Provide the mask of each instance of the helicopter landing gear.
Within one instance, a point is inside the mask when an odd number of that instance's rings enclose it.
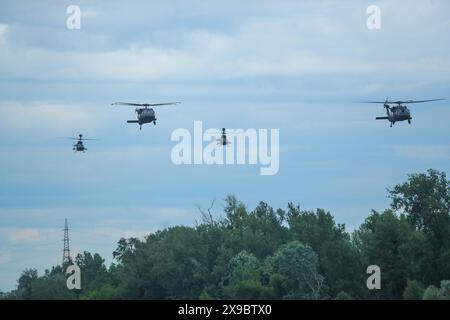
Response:
[[[142,125],[139,126],[140,130],[142,130]]]
[[[153,124],[156,125],[156,121],[153,121]]]
[[[411,119],[408,119],[408,123],[411,124]]]

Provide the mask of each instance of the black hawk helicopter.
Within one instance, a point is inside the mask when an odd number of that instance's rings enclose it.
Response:
[[[386,111],[387,116],[383,117],[376,117],[376,120],[389,120],[391,128],[396,122],[403,121],[407,121],[410,125],[412,119],[410,110],[407,108],[406,104],[421,103],[436,101],[447,100],[442,98],[438,99],[422,100],[414,101],[416,100],[398,101],[391,101],[390,102],[388,98],[384,101],[361,101],[355,103],[369,103],[382,104]]]
[[[149,103],[142,104],[122,102],[116,102],[111,104],[114,105],[136,106],[135,111],[137,115],[137,120],[128,120],[127,123],[138,123],[141,131],[142,125],[146,123],[151,123],[152,121],[155,126],[156,124],[156,115],[154,109],[149,107],[159,106],[176,105],[182,102],[173,102],[163,103],[147,104]]]
[[[87,152],[87,148],[84,147],[83,141],[90,140],[98,140],[96,139],[84,139],[82,136],[82,134],[79,134],[78,138],[68,137],[65,139],[77,140],[77,141],[73,146],[73,151],[77,152],[81,152],[85,153],[86,150]]]

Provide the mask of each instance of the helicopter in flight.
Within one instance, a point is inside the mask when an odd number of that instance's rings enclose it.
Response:
[[[83,138],[82,134],[80,134],[79,133],[78,138],[68,137],[65,139],[77,140],[77,141],[73,146],[73,151],[77,152],[81,152],[85,153],[86,150],[87,152],[87,147],[86,149],[82,141],[91,140],[98,140],[96,139],[87,139]]]
[[[222,146],[226,146],[232,143],[227,139],[227,135],[226,130],[225,128],[222,128],[221,134],[219,138],[217,140],[217,145]]]
[[[176,105],[182,102],[173,102],[163,103],[147,104],[149,103],[142,104],[123,102],[116,102],[111,105],[117,105],[134,106],[136,107],[135,111],[137,115],[137,120],[127,120],[127,123],[138,123],[141,131],[142,129],[142,125],[146,123],[151,123],[152,121],[155,126],[156,124],[156,115],[154,109],[149,107],[159,106]]]
[[[381,117],[376,117],[376,120],[389,120],[391,128],[396,122],[407,121],[410,125],[412,119],[410,110],[407,108],[406,104],[421,103],[436,101],[447,100],[442,98],[438,99],[422,100],[414,101],[416,100],[398,101],[391,101],[387,98],[384,102],[382,101],[361,101],[355,103],[365,103],[382,104],[386,111],[387,116]]]

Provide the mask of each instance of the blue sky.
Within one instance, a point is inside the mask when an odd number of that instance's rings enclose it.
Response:
[[[389,205],[385,189],[405,180],[407,174],[433,168],[448,172],[450,160],[450,110],[448,101],[412,106],[413,124],[399,123],[392,128],[385,122],[373,120],[384,113],[380,105],[351,104],[355,100],[450,98],[450,3],[446,1],[244,1],[0,1],[0,290],[12,290],[22,269],[35,266],[40,272],[61,261],[63,218],[69,218],[72,252],[99,252],[110,262],[118,239],[123,236],[142,236],[158,229],[181,224],[192,225],[200,218],[196,205],[207,207],[213,198],[218,198],[213,212],[219,217],[226,194],[234,194],[251,209],[261,200],[283,209],[290,200],[305,209],[325,208],[351,230],[357,227],[372,209],[382,210]],[[175,143],[169,140],[172,131],[178,128],[193,129],[194,120],[202,120],[205,128],[274,128],[280,130],[280,170],[276,176],[259,176],[259,166],[174,166],[169,154]],[[156,102],[165,101],[183,101],[179,106],[156,109],[159,125],[145,125],[142,131],[124,122],[133,116],[133,109],[109,106],[114,101]],[[58,138],[80,134],[102,140],[89,142],[87,154],[73,154],[70,142]],[[72,4],[80,5],[82,13],[81,30],[68,30],[66,8]],[[366,9],[371,3],[381,7],[381,30],[368,30]]]

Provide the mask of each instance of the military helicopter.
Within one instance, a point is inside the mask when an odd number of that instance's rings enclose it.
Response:
[[[155,111],[151,108],[148,107],[174,105],[181,103],[179,102],[173,102],[163,103],[149,104],[145,103],[145,104],[130,103],[124,102],[116,102],[111,104],[114,105],[136,106],[137,107],[135,111],[137,115],[137,120],[128,120],[127,123],[138,123],[141,131],[143,124],[153,122],[154,125],[156,125],[156,118]]]
[[[221,134],[219,138],[217,140],[217,145],[223,146],[227,146],[228,145],[232,143],[227,139],[227,137],[226,129],[222,128]]]
[[[83,141],[90,140],[98,140],[96,139],[86,139],[82,138],[82,134],[80,134],[79,133],[78,138],[68,137],[65,139],[77,140],[77,141],[73,146],[73,151],[77,152],[81,152],[85,153],[86,150],[87,152],[87,148],[84,147]]]
[[[383,117],[376,117],[376,120],[389,120],[391,128],[396,122],[403,121],[407,120],[410,125],[412,119],[410,110],[407,108],[406,104],[421,103],[436,101],[447,100],[442,98],[438,99],[422,100],[416,101],[412,100],[402,101],[391,101],[387,98],[384,102],[376,101],[367,101],[355,102],[358,103],[370,103],[383,104],[383,106],[386,110],[387,116]]]

